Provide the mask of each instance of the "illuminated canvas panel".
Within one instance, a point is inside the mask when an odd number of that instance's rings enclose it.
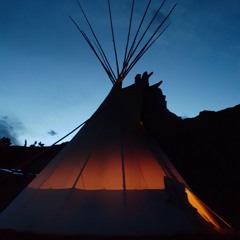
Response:
[[[159,164],[151,151],[144,141],[140,139],[134,139],[128,138],[125,143],[123,148],[125,173],[126,185],[126,189],[132,190],[137,189],[164,189],[164,176],[166,175]]]
[[[98,190],[102,189],[111,190],[119,190],[123,189],[122,163],[121,158],[120,152],[120,148],[115,147],[115,148],[112,147],[111,149],[95,148],[90,157],[75,187],[79,189],[92,190]]]
[[[188,199],[190,203],[197,211],[203,218],[206,221],[212,224],[216,230],[220,232],[224,229],[231,229],[231,226],[227,223],[215,213],[210,209],[199,199],[188,189],[186,187],[185,191],[187,195]]]

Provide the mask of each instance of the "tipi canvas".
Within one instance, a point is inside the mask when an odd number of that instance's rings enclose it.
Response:
[[[209,209],[194,195],[160,148],[147,134],[140,120],[142,94],[145,88],[149,87],[144,84],[145,81],[141,81],[125,88],[121,88],[121,85],[115,84],[108,96],[96,112],[69,143],[11,204],[0,216],[0,224],[1,228],[44,233],[54,233],[70,235],[143,235],[155,234],[166,235],[184,233],[204,233],[213,231],[224,232],[232,228]]]

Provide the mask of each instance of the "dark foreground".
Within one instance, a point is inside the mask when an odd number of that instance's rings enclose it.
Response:
[[[5,230],[1,230],[0,233],[0,239],[3,240],[14,240],[18,239],[31,240],[114,240],[167,240],[236,240],[240,239],[240,236],[234,235],[181,235],[176,235],[167,237],[163,236],[111,236],[107,237],[99,236],[73,236],[51,235],[43,235],[34,233],[18,232],[11,231]]]

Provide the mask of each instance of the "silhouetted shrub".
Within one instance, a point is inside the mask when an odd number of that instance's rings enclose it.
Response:
[[[3,138],[0,138],[0,147],[9,147],[11,145],[11,141],[10,138],[5,137],[1,137]]]

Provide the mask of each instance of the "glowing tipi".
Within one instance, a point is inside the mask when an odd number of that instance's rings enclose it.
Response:
[[[19,231],[36,232],[47,234],[53,233],[71,235],[102,235],[106,236],[115,235],[168,235],[184,233],[227,232],[232,228],[205,205],[193,194],[188,186],[173,166],[160,147],[146,132],[140,120],[142,99],[144,91],[150,87],[148,81],[151,74],[145,72],[142,76],[137,74],[134,85],[124,88],[121,84],[129,69],[129,60],[125,59],[125,64],[116,81],[103,60],[101,62],[114,84],[112,90],[98,109],[69,143],[0,215],[0,228],[5,229],[11,229]]]

